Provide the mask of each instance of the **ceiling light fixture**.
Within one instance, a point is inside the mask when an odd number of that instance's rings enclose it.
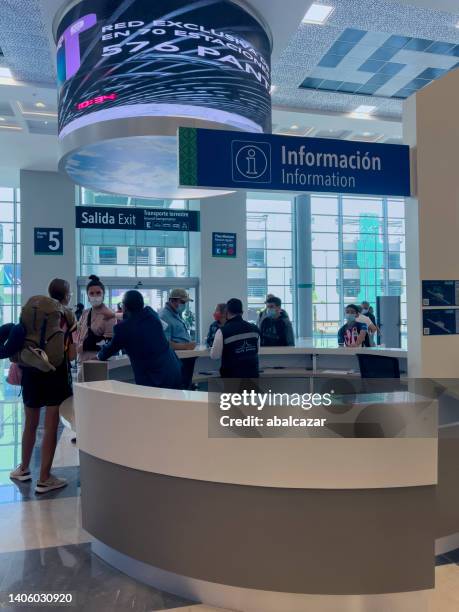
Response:
[[[2,125],[0,125],[0,130],[6,130],[4,129],[14,130],[18,130],[18,131],[22,130],[22,128],[18,126]]]
[[[20,110],[23,115],[30,115],[35,116],[52,118],[57,119],[58,116],[57,112],[47,111],[33,111],[25,109],[21,102],[17,102],[18,106]]]
[[[359,118],[370,119],[372,114],[377,108],[376,106],[362,105],[360,105],[360,106],[350,113],[350,116]]]
[[[35,103],[35,107],[38,108],[45,108],[46,106],[46,104],[40,101],[39,101]]]
[[[323,4],[313,3],[308,10],[305,15],[302,21],[303,23],[307,24],[324,25],[328,20],[334,11],[335,7]]]
[[[295,124],[293,125],[292,125],[290,129],[293,130],[298,130],[299,128],[299,126]]]
[[[0,78],[13,78],[12,74],[10,69],[6,67],[0,67]]]
[[[5,121],[5,118],[4,117],[0,117],[0,121]]]

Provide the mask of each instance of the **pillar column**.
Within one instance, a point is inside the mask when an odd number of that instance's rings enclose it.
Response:
[[[201,200],[199,204],[201,215],[201,233],[190,234],[190,275],[198,277],[200,283],[199,296],[200,334],[201,340],[206,336],[209,325],[213,320],[212,316],[216,303],[225,302],[232,298],[238,298],[243,301],[244,309],[247,310],[247,249],[246,192],[239,192],[228,195],[209,198]],[[237,233],[237,256],[233,258],[212,257],[212,232]],[[198,205],[191,203],[194,208]]]
[[[73,292],[76,296],[76,257],[75,234],[75,186],[69,179],[60,173],[39,171],[21,170],[20,175],[21,201],[22,296],[23,304],[30,296],[38,294],[46,294],[49,281],[55,277],[63,278],[69,281]],[[63,228],[63,255],[43,255],[35,254],[34,243],[34,228]]]
[[[309,338],[313,336],[313,297],[312,248],[311,223],[311,198],[308,193],[307,195],[301,195],[295,198],[295,207],[296,247],[295,251],[296,265],[297,309],[298,333],[299,337],[304,337]]]
[[[422,90],[405,103],[404,114],[404,141],[413,148],[413,170],[415,197],[406,200],[407,284],[408,361],[410,377],[458,378],[459,374],[459,335],[424,336],[422,321],[422,280],[459,280],[458,238],[459,234],[459,158],[458,154],[459,126],[457,119],[457,101],[459,97],[459,70],[449,73]]]

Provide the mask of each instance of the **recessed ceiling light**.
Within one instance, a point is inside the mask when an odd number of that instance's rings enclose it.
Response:
[[[358,106],[353,112],[357,114],[369,114],[373,113],[376,109],[376,107],[375,106],[363,105]]]
[[[36,108],[44,108],[46,107],[45,103],[44,103],[40,101],[38,102],[36,102],[35,105]]]
[[[325,5],[323,4],[313,3],[308,10],[305,15],[302,21],[303,23],[321,25],[325,24],[328,20],[335,9],[333,6]]]
[[[362,105],[361,105],[349,114],[349,116],[356,118],[365,119],[372,119],[371,115],[377,108],[376,106]]]
[[[368,137],[374,135],[370,132],[365,132],[364,131],[363,136]]]
[[[292,130],[296,130],[299,129],[299,126],[295,124],[293,125],[292,125],[290,129]]]

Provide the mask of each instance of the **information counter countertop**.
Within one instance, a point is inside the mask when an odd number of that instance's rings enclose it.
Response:
[[[410,409],[419,415],[420,430],[408,438],[406,428],[394,437],[355,438],[334,436],[293,438],[209,438],[208,393],[153,389],[110,380],[75,385],[75,405],[78,441],[80,448],[83,526],[95,539],[94,552],[122,571],[155,586],[207,604],[245,612],[337,612],[369,611],[416,612],[426,611],[427,593],[434,581],[433,545],[438,445],[435,401],[402,392],[357,398],[353,407],[358,414],[382,405],[398,418]]]
[[[260,360],[260,367],[264,376],[279,376],[283,374],[282,370],[287,370],[291,372],[283,372],[298,375],[309,373],[331,375],[358,373],[359,368],[357,354],[367,354],[393,357],[399,360],[400,370],[404,374],[407,370],[407,351],[403,349],[397,349],[381,347],[361,348],[327,347],[321,346],[319,342],[308,339],[297,339],[296,346],[278,347],[261,347],[259,352]],[[194,370],[195,380],[201,380],[213,375],[218,375],[219,361],[210,360],[210,350],[205,345],[198,345],[194,350],[182,351],[175,351],[180,359],[197,359]],[[118,373],[115,371],[130,367],[128,356],[121,356],[110,359],[109,364],[110,378],[125,380],[130,380],[127,371]]]

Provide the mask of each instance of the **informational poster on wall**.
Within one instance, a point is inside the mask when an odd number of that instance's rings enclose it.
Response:
[[[455,335],[459,334],[459,309],[451,309],[437,308],[435,309],[427,309],[423,310],[423,336]]]
[[[44,228],[36,227],[34,230],[34,253],[37,255],[63,255],[63,228]]]
[[[237,255],[237,234],[235,233],[214,232],[212,235],[212,256],[222,258],[235,258]]]
[[[200,227],[200,213],[195,211],[167,209],[121,207],[101,207],[77,206],[76,211],[76,228],[83,229],[113,229],[159,231],[184,231],[188,232],[199,231]]]
[[[436,306],[440,307],[459,306],[459,281],[455,280],[424,280],[422,283],[422,302],[423,306]]]

